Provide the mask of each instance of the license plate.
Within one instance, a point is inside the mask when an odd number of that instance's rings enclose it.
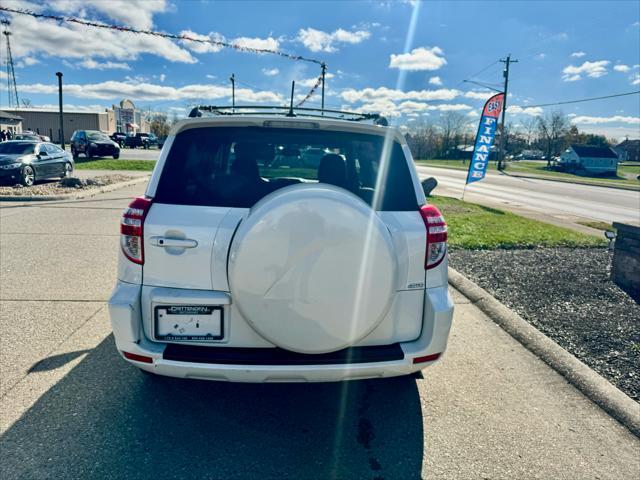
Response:
[[[196,341],[200,342],[217,341],[224,338],[223,315],[223,308],[219,306],[186,305],[155,306],[155,339],[165,341]]]

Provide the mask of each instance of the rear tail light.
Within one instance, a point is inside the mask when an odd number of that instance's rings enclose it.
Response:
[[[415,364],[429,362],[437,360],[441,355],[441,353],[435,353],[437,354],[433,354],[425,356],[419,357],[415,357],[413,360],[413,364]]]
[[[122,351],[123,356],[128,359],[134,361],[145,363],[153,363],[153,358],[146,356],[136,354],[124,351]]]
[[[136,197],[123,212],[120,229],[121,233],[121,247],[124,254],[131,262],[142,265],[144,261],[143,228],[145,218],[151,206],[152,200],[146,197]]]
[[[445,258],[447,250],[447,226],[444,218],[438,208],[432,205],[425,205],[420,208],[420,213],[423,219],[427,233],[425,264],[425,269],[430,269],[439,265]]]

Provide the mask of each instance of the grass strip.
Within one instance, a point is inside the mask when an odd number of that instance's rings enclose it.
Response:
[[[447,222],[449,229],[449,243],[452,248],[473,249],[503,249],[553,247],[603,247],[607,245],[605,239],[527,218],[508,212],[447,197],[430,197],[429,202],[435,204],[442,212]]]
[[[156,162],[155,160],[138,160],[116,159],[100,159],[98,160],[77,160],[74,167],[79,170],[121,170],[144,171],[152,171]]]

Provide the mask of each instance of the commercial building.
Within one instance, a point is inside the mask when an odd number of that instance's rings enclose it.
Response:
[[[113,105],[111,109],[106,109],[102,112],[63,111],[63,127],[66,144],[68,143],[73,132],[77,130],[99,130],[110,134],[118,131],[123,132],[149,132],[149,124],[141,113],[130,100],[122,100],[118,106]],[[11,109],[8,113],[22,118],[22,130],[29,130],[49,137],[55,142],[60,142],[60,129],[59,114],[57,110],[32,108]]]
[[[0,130],[10,131],[14,134],[22,132],[22,118],[15,114],[4,111],[0,111]]]

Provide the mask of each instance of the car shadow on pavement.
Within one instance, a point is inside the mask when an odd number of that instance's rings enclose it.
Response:
[[[321,384],[237,384],[173,379],[144,375],[117,356],[111,335],[65,377],[47,391],[3,436],[0,444],[3,454],[1,473],[3,480],[14,478],[155,478],[241,478],[344,479],[420,478],[423,452],[423,425],[420,399],[415,380],[409,378]]]
[[[80,350],[56,355],[48,357],[37,362],[29,368],[28,373],[48,371],[56,369],[72,361],[78,357],[90,351],[88,350]]]

